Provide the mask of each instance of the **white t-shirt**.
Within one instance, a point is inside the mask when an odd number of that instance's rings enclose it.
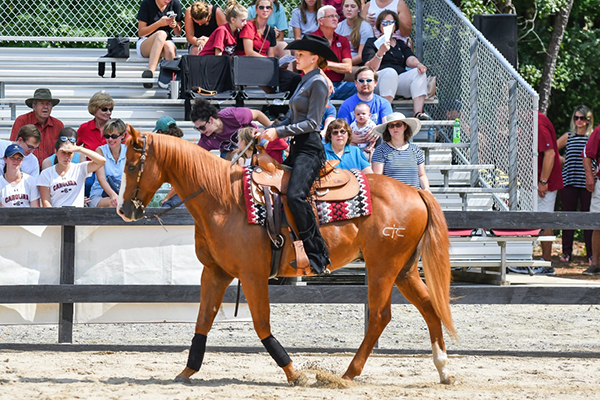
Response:
[[[21,171],[33,177],[37,180],[39,173],[39,162],[33,153],[24,157],[23,161],[21,165]],[[3,157],[7,147],[14,143],[6,140],[0,140],[0,175],[3,175],[4,168],[5,162]]]
[[[13,185],[7,181],[4,177],[0,177],[0,207],[31,207],[30,203],[40,198],[40,194],[36,185],[36,179],[26,173],[22,173],[22,177],[19,183]]]
[[[36,185],[50,188],[50,201],[53,207],[73,206],[78,207],[84,207],[84,202],[85,180],[86,180],[89,161],[79,163],[71,163],[69,169],[64,176],[60,176],[56,170],[56,166],[52,166],[43,170],[40,175]]]

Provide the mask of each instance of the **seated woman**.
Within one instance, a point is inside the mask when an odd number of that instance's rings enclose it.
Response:
[[[16,144],[11,144],[6,149],[4,153],[4,161],[3,176],[0,174],[0,207],[40,207],[40,202],[39,200],[40,196],[36,183],[36,178],[21,171],[21,167],[25,154],[23,148]]]
[[[138,56],[144,58],[149,58],[148,68],[142,74],[142,78],[152,78],[161,56],[168,60],[173,60],[176,55],[176,48],[172,38],[173,33],[178,37],[181,33],[181,21],[183,17],[179,0],[142,0],[137,16],[138,24],[138,34],[140,38],[136,44],[136,48]],[[144,88],[152,88],[152,83],[144,83]]]
[[[242,49],[238,50],[238,54],[257,57],[271,57],[275,56],[275,48],[277,44],[276,33],[272,27],[268,25],[269,16],[271,15],[273,2],[272,0],[257,0],[258,13],[254,19],[249,20],[244,28],[240,32],[239,37],[243,45]],[[283,92],[288,92],[293,93],[300,82],[301,78],[300,74],[284,69],[279,69],[279,90]],[[271,88],[264,88],[265,92]]]
[[[270,126],[271,122],[264,113],[258,110],[241,107],[229,107],[219,111],[216,107],[212,105],[205,99],[199,98],[194,101],[190,114],[190,118],[194,124],[194,128],[202,134],[197,144],[208,151],[212,150],[219,149],[222,158],[228,158],[230,152],[236,149],[238,140],[237,133],[238,129],[249,126],[256,126],[252,121],[256,121],[263,126]]]
[[[420,62],[408,46],[403,41],[393,38],[385,42],[378,48],[375,43],[378,38],[369,38],[363,50],[362,59],[365,64],[378,72],[379,79],[375,88],[375,92],[385,98],[391,103],[397,95],[408,98],[412,98],[414,115],[418,119],[427,120],[431,119],[423,110],[427,89],[427,67]],[[398,30],[399,22],[398,16],[394,11],[384,10],[377,19],[377,25],[381,30],[383,26],[394,25],[394,30]],[[412,68],[408,71],[406,67]]]
[[[85,179],[88,174],[96,171],[105,164],[105,158],[96,152],[80,146],[76,146],[76,132],[71,128],[64,128],[60,131],[58,139],[55,144],[55,153],[58,160],[57,164],[43,170],[40,174],[37,184],[41,198],[43,207],[61,207],[65,206],[84,207],[84,199]],[[74,153],[80,153],[91,160],[76,164],[71,162],[73,158]],[[65,130],[70,130],[68,137]]]
[[[372,0],[363,4],[362,11],[362,17],[372,25],[376,36],[380,36],[382,32],[378,27],[376,22],[379,15],[385,10],[393,11],[396,12],[399,17],[399,24],[397,27],[398,30],[394,32],[393,37],[401,40],[411,47],[410,41],[410,37],[412,30],[412,15],[410,10],[404,0]]]
[[[198,55],[204,46],[211,34],[220,26],[226,24],[226,18],[224,13],[218,6],[209,5],[202,1],[197,1],[185,10],[184,22],[186,29],[186,39],[189,45],[189,55]]]
[[[327,160],[336,160],[340,161],[336,168],[347,169],[357,169],[367,173],[373,173],[370,163],[366,159],[358,147],[351,145],[352,136],[352,132],[346,120],[342,119],[337,119],[329,124],[325,137],[325,150]]]
[[[285,39],[288,29],[288,25],[285,7],[279,0],[273,0],[271,7],[272,12],[269,17],[267,23],[270,26],[275,30],[276,40],[276,46],[274,50],[274,55],[278,58],[290,53],[284,50],[287,45]],[[257,8],[260,12],[261,10],[257,0],[254,0],[252,4],[248,8],[248,19],[252,19],[258,16]],[[264,11],[269,5],[262,5]]]
[[[300,40],[305,35],[316,31],[319,27],[316,17],[318,9],[322,6],[321,0],[301,0],[300,6],[293,10],[289,26],[293,28],[293,35],[295,40]]]
[[[106,160],[105,164],[96,171],[96,179],[91,187],[90,196],[90,207],[116,207],[118,201],[122,175],[124,168],[127,147],[123,142],[127,126],[121,119],[116,118],[109,121],[105,128],[104,134],[107,144],[101,146],[96,149],[97,153],[103,156]]]
[[[382,136],[383,142],[375,150],[372,157],[372,166],[374,173],[389,176],[402,182],[420,189],[429,190],[429,181],[425,172],[425,161],[423,151],[416,145],[408,141],[420,130],[421,124],[419,120],[415,118],[407,118],[401,113],[391,113],[387,118],[387,122],[377,126],[374,131]]]
[[[96,150],[96,148],[106,143],[103,134],[104,127],[111,117],[115,104],[114,100],[106,91],[102,90],[102,91],[95,93],[90,99],[88,103],[88,111],[94,118],[87,122],[82,124],[77,131],[77,145],[82,145],[91,150]]]
[[[358,66],[362,64],[362,53],[364,46],[368,39],[374,37],[373,29],[369,23],[364,20],[360,14],[362,4],[361,0],[344,0],[343,7],[343,13],[345,17],[345,20],[341,21],[335,31],[336,33],[349,39],[351,46],[352,62],[353,66]]]
[[[226,23],[220,26],[213,32],[198,55],[226,55],[231,56],[235,54],[238,43],[238,36],[240,31],[246,24],[248,14],[246,9],[242,6],[234,1],[232,1],[225,14],[226,18]]]

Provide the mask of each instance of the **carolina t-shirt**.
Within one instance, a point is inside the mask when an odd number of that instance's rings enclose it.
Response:
[[[560,159],[555,131],[553,126],[549,119],[539,111],[538,114],[538,180],[541,174],[544,156],[544,151],[553,148],[555,153],[554,156],[554,164],[550,175],[548,179],[548,190],[551,191],[559,190],[563,188],[562,172]]]
[[[582,157],[590,158],[596,162],[596,175],[599,180],[600,178],[600,126],[595,128],[587,142],[586,146],[582,154]]]
[[[19,183],[13,185],[7,181],[4,177],[0,177],[0,207],[30,207],[30,203],[40,198],[39,192],[36,183],[36,178],[33,177],[25,173],[22,173],[22,177]]]
[[[277,43],[275,32],[273,28],[267,25],[261,37],[258,32],[258,28],[255,21],[249,21],[240,32],[239,37],[240,44],[237,53],[239,55],[245,55],[245,52],[242,39],[251,39],[253,44],[253,50],[264,56],[268,56],[268,51],[270,47],[275,47]]]
[[[53,207],[73,206],[78,207],[84,207],[84,198],[85,182],[87,175],[89,161],[77,164],[71,163],[68,171],[62,177],[57,173],[56,166],[52,166],[43,170],[40,174],[37,185],[43,187],[49,187],[50,191],[50,201]]]

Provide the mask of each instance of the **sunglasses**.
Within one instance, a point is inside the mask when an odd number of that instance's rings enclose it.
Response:
[[[207,123],[203,124],[205,125],[199,126],[194,126],[194,129],[198,131],[202,132],[206,129]]]
[[[105,139],[116,139],[123,135],[121,134],[105,134],[103,135]]]
[[[108,112],[106,111],[112,112],[113,110],[113,108],[104,107],[102,108],[101,109],[102,112]]]
[[[259,5],[257,8],[262,11],[263,10],[271,10],[272,8],[272,6],[267,6]]]
[[[368,79],[357,79],[358,82],[362,84],[366,83],[370,83],[374,82],[374,79],[370,79],[370,78]]]
[[[380,22],[382,26],[387,26],[395,24],[395,21],[391,20],[384,20]]]
[[[66,142],[68,141],[74,144],[77,142],[77,139],[73,137],[61,136],[60,136],[59,140],[62,142]]]
[[[399,122],[397,123],[390,123],[387,125],[388,129],[390,129],[399,128],[404,126],[404,124],[403,122]]]
[[[337,135],[343,135],[347,133],[348,132],[344,129],[342,129],[338,131],[332,131],[332,136]]]
[[[573,120],[577,121],[578,120],[583,121],[587,121],[587,117],[583,116],[575,116],[574,115]]]

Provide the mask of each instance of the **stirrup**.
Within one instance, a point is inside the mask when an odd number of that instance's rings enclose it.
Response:
[[[306,267],[302,268],[298,267],[297,265],[296,258],[289,263],[296,271],[296,276],[307,276],[318,275],[316,272],[309,263]]]

